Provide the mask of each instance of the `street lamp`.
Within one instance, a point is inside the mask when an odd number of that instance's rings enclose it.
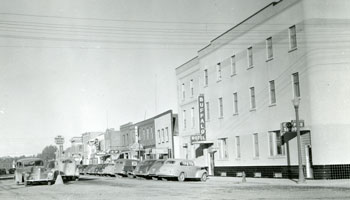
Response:
[[[304,183],[305,181],[303,170],[302,162],[301,147],[300,131],[299,116],[299,110],[300,101],[300,97],[295,97],[292,101],[293,104],[295,109],[296,121],[297,136],[298,154],[298,160],[299,172],[298,183]]]

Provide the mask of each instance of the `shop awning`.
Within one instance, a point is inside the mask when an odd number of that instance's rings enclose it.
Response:
[[[214,142],[212,141],[196,141],[192,142],[192,144],[214,144]]]

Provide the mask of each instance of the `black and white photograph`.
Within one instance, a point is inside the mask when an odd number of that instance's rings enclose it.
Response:
[[[350,199],[350,0],[0,0],[0,200],[165,200],[317,199]]]

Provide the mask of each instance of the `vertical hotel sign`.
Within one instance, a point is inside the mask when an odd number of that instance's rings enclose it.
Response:
[[[204,95],[202,94],[198,96],[199,116],[199,135],[192,135],[191,138],[191,143],[199,141],[205,141],[206,139],[206,134],[205,117],[205,106]]]

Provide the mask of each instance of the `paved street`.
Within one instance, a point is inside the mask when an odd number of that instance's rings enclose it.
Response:
[[[310,184],[298,185],[289,180],[281,180],[279,181],[263,179],[247,179],[247,183],[241,183],[239,179],[231,178],[227,178],[213,177],[205,183],[201,182],[187,181],[183,183],[174,181],[135,180],[137,179],[105,177],[84,176],[77,182],[69,182],[63,185],[38,185],[26,187],[22,185],[17,186],[13,180],[0,180],[0,200],[11,199],[28,199],[32,200],[63,199],[67,200],[92,199],[150,199],[154,200],[173,199],[249,199],[350,199],[350,189],[346,185],[349,180],[345,180],[337,184],[330,185]]]

